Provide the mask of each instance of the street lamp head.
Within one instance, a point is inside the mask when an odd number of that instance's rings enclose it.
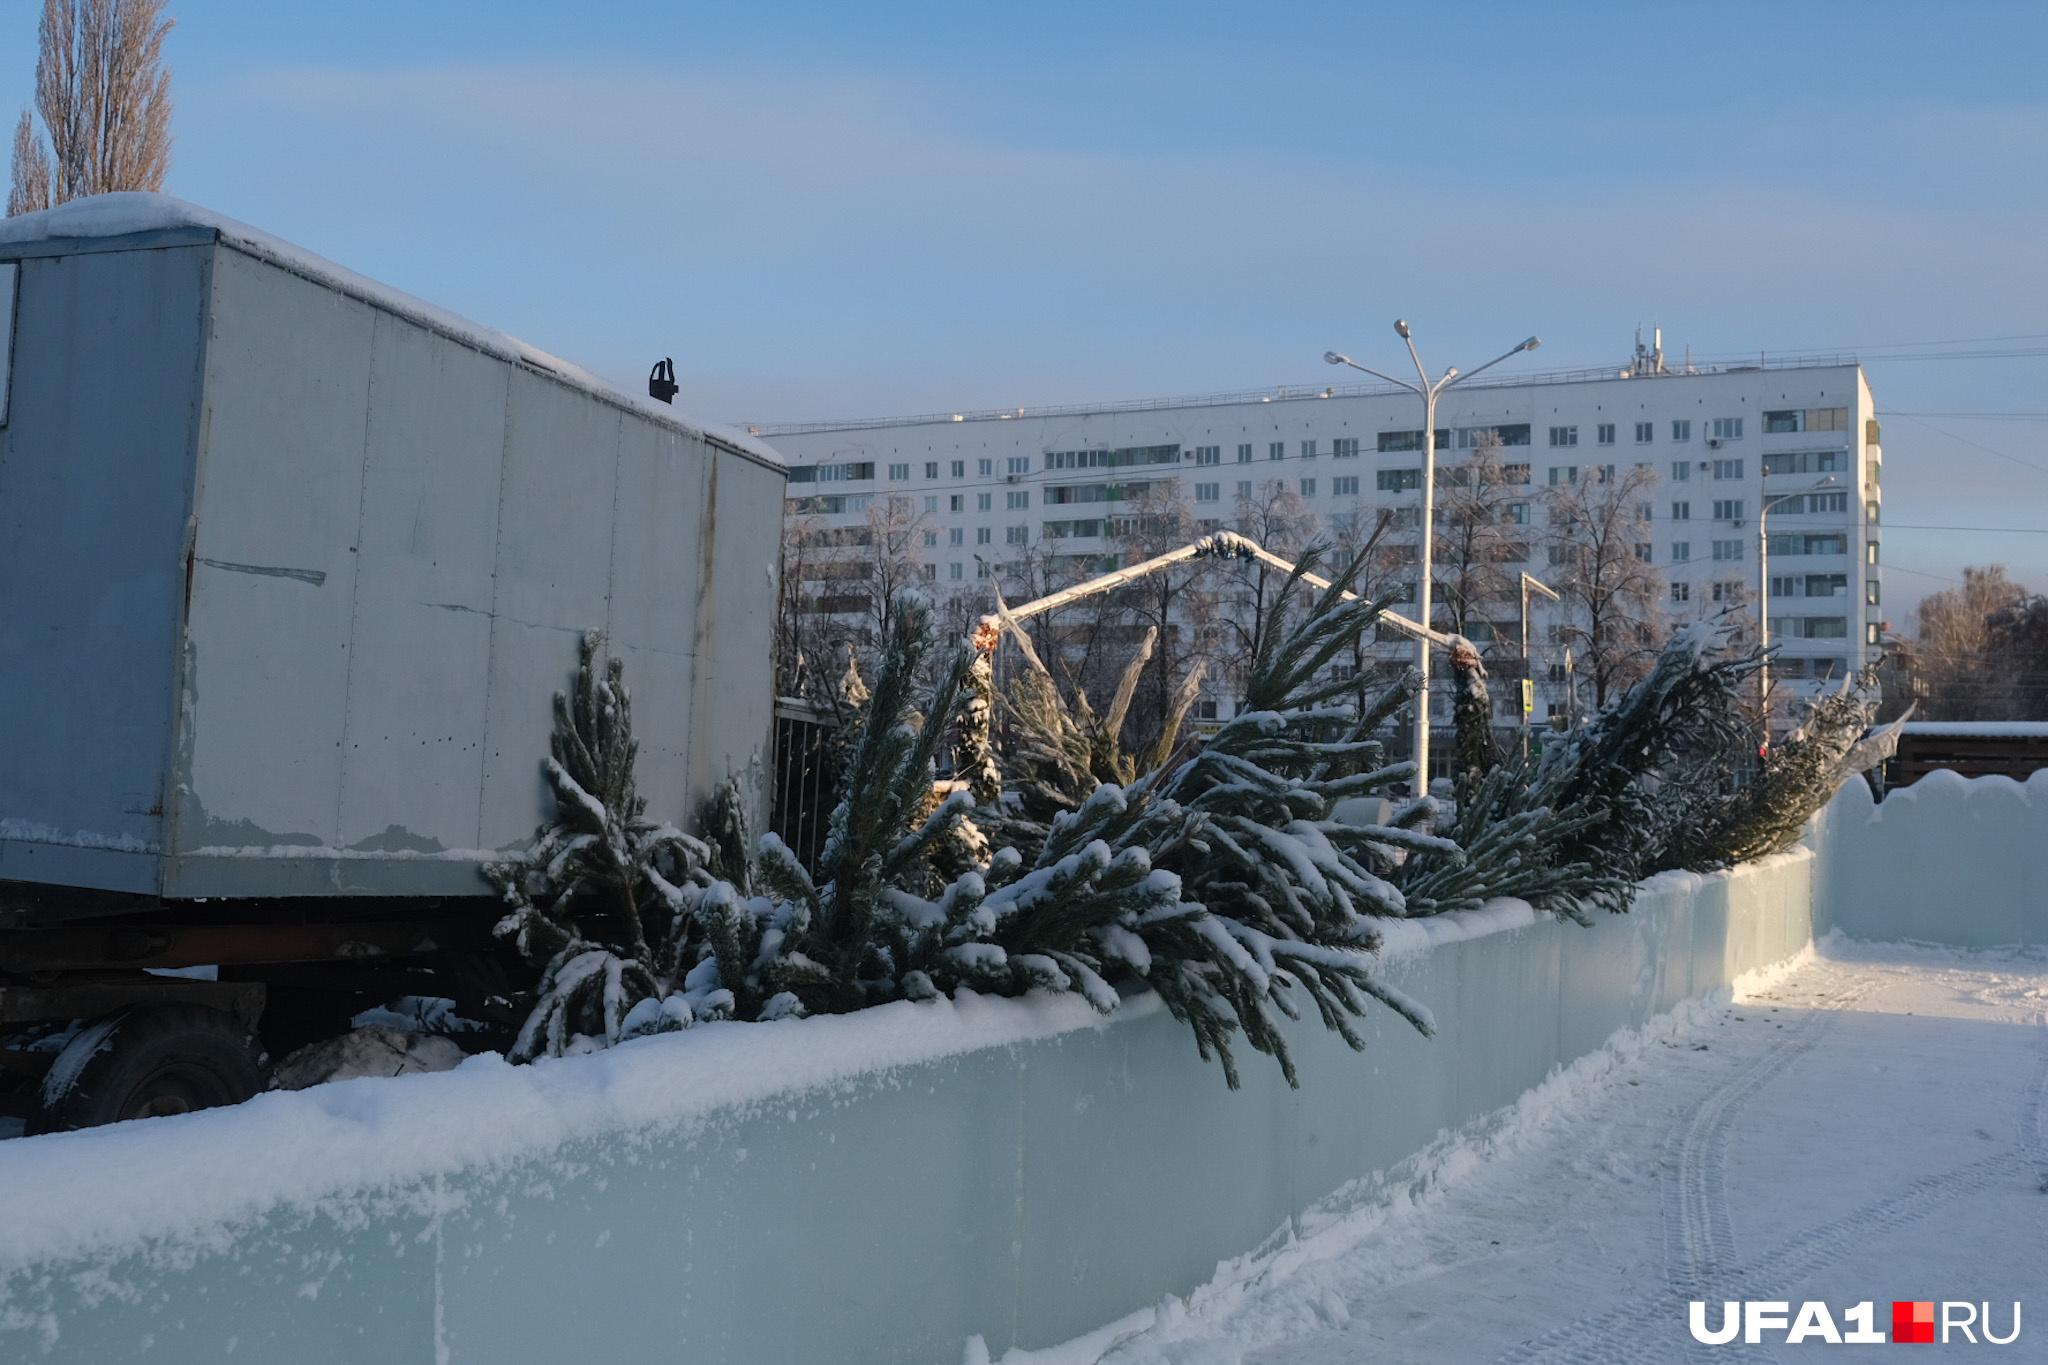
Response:
[[[1455,378],[1460,373],[1456,367],[1448,367],[1444,376],[1444,381],[1448,381]]]
[[[1411,335],[1409,325],[1403,320],[1395,320],[1394,327],[1398,335],[1405,340],[1409,339]]]
[[[1348,363],[1348,358],[1333,351],[1327,351],[1324,356],[1324,360],[1331,365],[1342,365]]]
[[[1526,351],[1534,351],[1540,347],[1541,341],[1539,337],[1532,336],[1524,341],[1518,349]]]

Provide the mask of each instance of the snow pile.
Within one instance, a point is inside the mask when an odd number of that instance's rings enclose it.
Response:
[[[893,1004],[841,1016],[757,1024],[713,1024],[633,1041],[599,1054],[514,1067],[495,1054],[479,1055],[444,1073],[364,1079],[261,1095],[239,1107],[0,1143],[0,1207],[7,1209],[0,1270],[81,1257],[113,1247],[173,1236],[219,1245],[234,1224],[276,1207],[310,1209],[347,1196],[546,1156],[579,1139],[686,1132],[714,1115],[837,1088],[892,1069],[1107,1025],[1078,997],[988,1000],[964,991],[959,1000]],[[1121,1018],[1144,1018],[1159,1007],[1151,997],[1125,1002]]]
[[[182,228],[211,229],[228,245],[284,269],[395,314],[480,351],[548,373],[577,388],[694,435],[709,437],[780,468],[784,459],[764,442],[735,429],[690,418],[646,396],[623,391],[577,366],[507,334],[482,325],[338,265],[318,255],[231,218],[166,195],[141,192],[117,192],[74,200],[54,208],[0,220],[0,245],[78,238],[106,238]]]

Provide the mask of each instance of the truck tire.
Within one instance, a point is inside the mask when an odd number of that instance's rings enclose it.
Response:
[[[88,1024],[60,1054],[44,1082],[39,1108],[26,1125],[29,1135],[87,1128],[130,1119],[172,1115],[243,1102],[264,1088],[268,1060],[253,1033],[234,1015],[201,1006],[179,1004],[134,1006]]]

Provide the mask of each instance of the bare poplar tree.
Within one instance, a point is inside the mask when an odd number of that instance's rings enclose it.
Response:
[[[1579,678],[1591,682],[1595,708],[1644,676],[1655,661],[1664,631],[1661,603],[1662,579],[1649,562],[1650,521],[1647,495],[1657,478],[1646,466],[1585,468],[1583,479],[1548,489],[1549,536],[1552,584],[1563,596],[1562,642],[1575,649]]]
[[[40,23],[35,104],[49,142],[47,151],[26,108],[16,131],[8,214],[36,211],[86,196],[124,190],[161,191],[171,146],[169,73],[162,64],[162,45],[174,22],[163,14],[164,0],[45,0]]]

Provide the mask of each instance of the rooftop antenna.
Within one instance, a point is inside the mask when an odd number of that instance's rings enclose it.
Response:
[[[665,358],[653,365],[648,382],[648,392],[651,397],[666,404],[671,404],[679,389],[675,379],[674,367],[672,358]]]

